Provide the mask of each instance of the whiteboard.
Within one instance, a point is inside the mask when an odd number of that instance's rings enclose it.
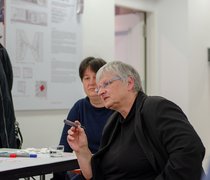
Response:
[[[38,0],[34,1],[28,0],[7,0],[5,3],[6,13],[5,24],[6,48],[10,57],[13,68],[14,79],[12,92],[15,110],[30,110],[53,109],[65,109],[71,107],[75,101],[83,96],[83,91],[80,79],[79,80],[78,70],[81,59],[81,31],[80,14],[77,14],[77,0]]]

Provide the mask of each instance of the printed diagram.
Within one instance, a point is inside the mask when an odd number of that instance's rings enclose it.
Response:
[[[16,78],[20,78],[21,76],[21,68],[16,66],[13,66],[13,77]]]
[[[36,81],[35,90],[35,96],[38,97],[47,97],[47,81]]]
[[[52,6],[51,13],[51,22],[54,23],[59,24],[72,22],[73,17],[74,19],[75,13],[75,5],[69,4],[65,5],[69,7],[69,9],[65,9],[67,8],[61,4],[59,8],[59,6]]]
[[[47,4],[47,0],[13,0],[13,3],[22,3],[20,2],[25,3],[30,3],[36,5],[42,6],[46,6]]]
[[[36,25],[47,26],[47,13],[38,11],[34,11],[27,9],[17,8],[13,7],[11,10],[12,14],[11,15],[11,21],[16,22],[20,22],[28,24],[32,24]]]
[[[30,67],[23,67],[23,78],[26,79],[32,79],[33,77],[33,69]]]
[[[24,95],[25,97],[26,93],[26,82],[24,81],[18,81],[17,84],[17,93],[20,95]]]
[[[25,79],[32,79],[33,77],[33,68],[31,67],[27,67],[13,66],[13,76],[14,78]]]
[[[81,18],[77,14],[77,0],[4,0],[5,4],[6,20],[4,25],[5,33],[5,43],[10,54],[13,67],[13,74],[14,80],[13,87],[14,105],[17,110],[30,110],[53,109],[63,109],[69,107],[69,102],[74,102],[76,98],[81,97],[83,94],[80,81],[76,75],[76,69],[79,65],[81,58],[82,43],[81,28]],[[69,96],[69,88],[72,92],[73,96]],[[2,20],[0,15],[0,21]]]
[[[19,62],[25,62],[30,60],[28,59],[31,59],[32,62],[43,62],[43,33],[39,32],[35,32],[32,41],[29,40],[25,31],[23,30],[16,30],[16,61]],[[26,60],[26,56],[29,56],[30,58],[27,58]]]

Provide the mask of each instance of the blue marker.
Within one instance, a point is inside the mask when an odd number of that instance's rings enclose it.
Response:
[[[16,153],[16,156],[19,157],[23,157],[36,158],[37,156],[37,154],[23,153]]]

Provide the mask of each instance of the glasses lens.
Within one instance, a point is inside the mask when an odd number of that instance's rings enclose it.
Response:
[[[95,88],[95,91],[98,95],[99,89],[98,88]]]
[[[117,80],[121,80],[121,78],[119,77],[113,77],[113,78],[105,82],[99,87],[95,89],[95,92],[98,94],[101,88],[105,88],[113,82]]]

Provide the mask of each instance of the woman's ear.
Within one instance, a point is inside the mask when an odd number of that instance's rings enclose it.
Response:
[[[128,86],[128,90],[133,90],[134,88],[134,78],[132,77],[128,77],[127,82]]]

